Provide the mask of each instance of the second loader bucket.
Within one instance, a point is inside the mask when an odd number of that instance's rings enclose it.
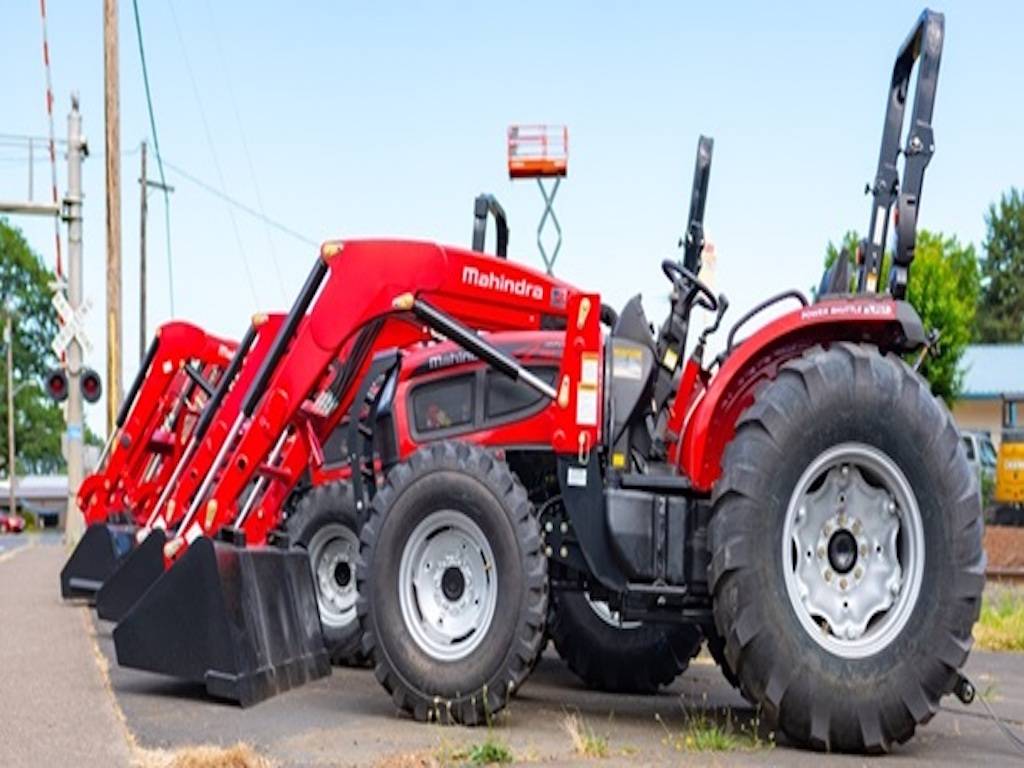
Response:
[[[122,666],[150,671],[205,685],[208,694],[247,706],[331,673],[331,668],[323,637],[308,557],[304,552],[274,547],[245,548],[203,537],[195,540],[180,561],[160,577],[114,629],[113,636],[118,663]]]
[[[165,571],[163,548],[167,540],[164,531],[157,529],[151,531],[144,541],[135,548],[129,555],[119,562],[115,570],[105,582],[96,595],[95,603],[98,617],[102,619],[117,622],[121,620],[150,587]]]
[[[108,577],[114,572],[119,562],[133,549],[135,542],[135,526],[129,525],[94,523],[88,527],[60,573],[61,593],[63,598],[84,598],[93,603],[100,588]]]

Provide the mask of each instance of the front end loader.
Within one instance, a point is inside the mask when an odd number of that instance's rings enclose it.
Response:
[[[235,349],[235,343],[209,334],[188,322],[168,322],[158,329],[123,404],[95,472],[84,480],[76,498],[88,528],[61,572],[61,593],[64,598],[84,598],[94,602],[98,590],[135,546],[135,529],[144,522],[159,490],[163,487],[202,408]]]

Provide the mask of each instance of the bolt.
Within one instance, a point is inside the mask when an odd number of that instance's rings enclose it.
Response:
[[[861,530],[861,525],[859,521],[855,520],[852,525],[851,529],[854,535],[858,535]]]
[[[844,511],[840,511],[838,518],[838,523],[839,527],[845,527],[847,518]]]
[[[562,559],[567,558],[568,554],[568,550],[566,546],[562,546],[561,548],[560,546],[559,554]]]
[[[658,606],[664,606],[667,602],[665,597],[663,596],[659,596],[656,601]]]
[[[830,523],[825,523],[823,530],[824,536],[827,537],[831,535],[832,531],[832,527]]]
[[[548,546],[545,546],[545,556],[550,557],[551,557],[553,553],[553,549],[550,545],[546,545]]]
[[[862,543],[860,546],[860,554],[862,557],[866,557],[868,553],[868,548],[866,544]]]
[[[806,506],[801,506],[798,510],[796,515],[795,522],[802,522],[805,517],[806,513]]]
[[[891,514],[896,514],[897,508],[895,501],[890,500],[887,505],[887,511]]]
[[[849,475],[849,466],[844,464],[841,468],[841,475],[843,479],[847,479]]]
[[[860,566],[856,567],[854,571],[854,575],[855,579],[859,579],[861,578],[863,574],[863,570]]]
[[[563,521],[560,525],[560,531],[562,534],[566,534],[568,532],[569,528],[568,523]]]
[[[550,520],[545,523],[545,529],[548,533],[553,531],[553,524]]]
[[[827,582],[831,582],[833,575],[832,571],[830,569],[826,569],[824,573],[824,577]]]
[[[847,640],[853,640],[856,638],[856,634],[855,630],[852,626],[846,628],[845,635]]]
[[[847,587],[847,582],[846,578],[841,578],[839,582],[840,589],[845,590]]]
[[[825,557],[826,551],[824,546],[819,546],[818,550],[817,551],[817,555],[819,559],[823,559]]]

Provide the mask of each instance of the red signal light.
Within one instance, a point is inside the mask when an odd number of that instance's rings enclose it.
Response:
[[[100,399],[102,392],[102,386],[100,377],[98,373],[91,369],[87,368],[82,370],[80,381],[80,386],[82,395],[85,401],[89,403],[95,403]]]
[[[46,394],[56,402],[63,402],[68,397],[68,382],[67,377],[63,369],[54,369],[47,374],[44,383]]]

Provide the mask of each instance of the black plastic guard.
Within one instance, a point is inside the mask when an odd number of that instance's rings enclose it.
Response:
[[[134,548],[136,527],[129,525],[101,524],[97,523],[89,526],[63,568],[60,575],[61,594],[64,599],[85,598],[92,605],[100,588],[115,570],[119,562]]]
[[[209,695],[249,706],[284,691],[330,674],[331,667],[323,638],[308,556],[302,551],[267,547],[246,549],[204,538],[195,539],[182,559],[158,579],[112,632],[119,665],[146,670],[205,685]]]
[[[126,557],[120,561],[115,570],[99,590],[96,596],[95,605],[99,618],[110,621],[119,622],[150,587],[165,571],[163,548],[167,540],[164,530],[155,529]]]

